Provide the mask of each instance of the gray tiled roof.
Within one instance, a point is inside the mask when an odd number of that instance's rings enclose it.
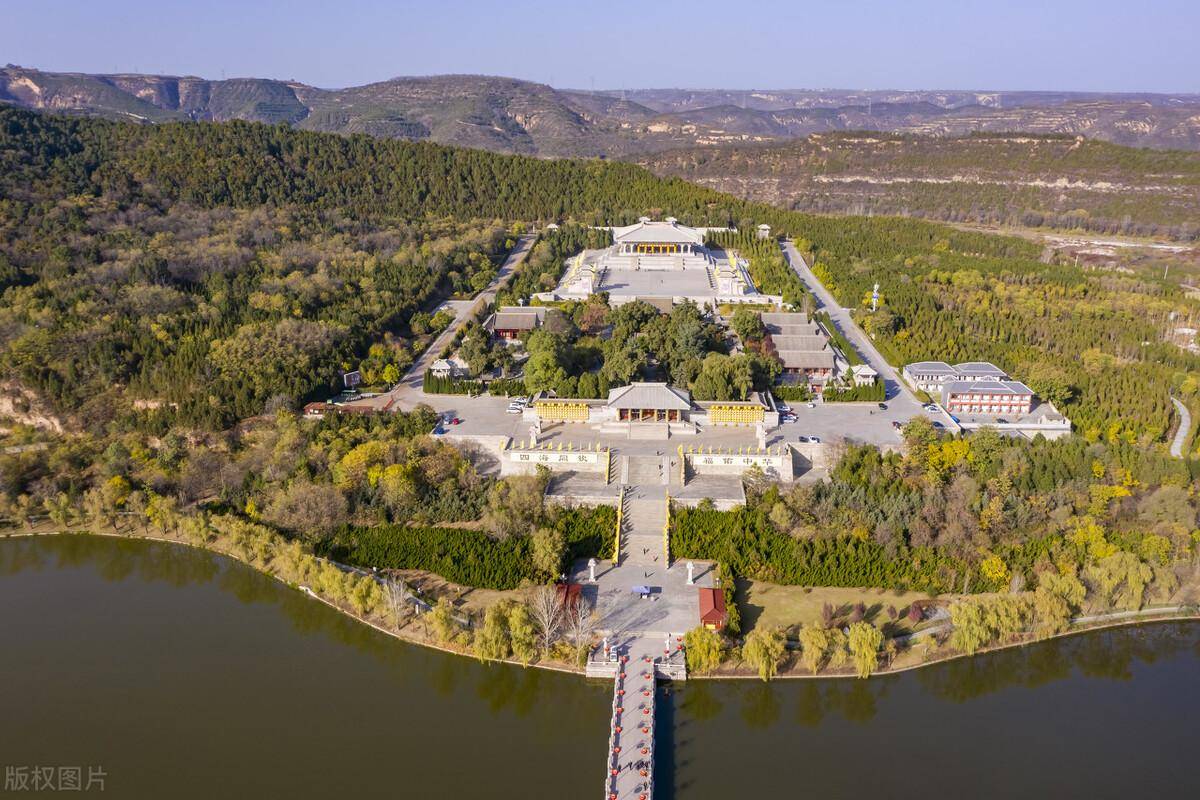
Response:
[[[1007,374],[1003,370],[989,362],[977,362],[966,362],[955,365],[954,369],[958,374],[966,376],[976,376],[980,377],[984,376],[993,377],[998,380],[1003,380],[1008,378]]]
[[[778,351],[801,351],[820,352],[828,346],[828,341],[825,337],[818,335],[778,336],[773,335],[770,339]]]
[[[1021,382],[1015,381],[971,380],[967,381],[948,381],[943,388],[944,395],[948,396],[953,393],[1006,394],[1026,395],[1031,396],[1035,393],[1027,386]]]
[[[613,229],[614,241],[618,243],[686,243],[702,245],[704,241],[704,234],[697,229],[661,221],[638,222],[631,226],[617,227]]]
[[[904,370],[913,374],[938,374],[949,375],[956,374],[956,369],[944,361],[923,361],[909,364],[904,367]]]
[[[786,369],[833,369],[835,360],[833,353],[829,348],[819,352],[809,351],[779,351],[777,354]]]
[[[762,322],[766,325],[776,324],[777,325],[799,325],[806,326],[814,323],[809,319],[808,315],[802,312],[765,312],[761,314]]]
[[[607,406],[618,409],[663,409],[690,410],[692,406],[689,392],[670,386],[664,383],[648,383],[636,383],[610,390]]]
[[[514,330],[532,330],[538,326],[539,317],[536,313],[526,312],[497,313],[494,318],[493,329]]]

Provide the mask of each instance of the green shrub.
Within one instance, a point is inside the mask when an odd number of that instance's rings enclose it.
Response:
[[[778,400],[788,402],[806,402],[812,399],[812,392],[807,386],[795,385],[781,385],[772,387],[771,394]]]
[[[523,379],[515,378],[504,378],[491,381],[487,385],[487,390],[490,395],[495,396],[504,396],[508,397],[517,396],[524,396],[528,394],[526,386]]]
[[[423,390],[429,394],[482,394],[485,388],[482,382],[474,380],[467,380],[436,376],[427,370],[423,379]]]
[[[853,386],[843,389],[836,389],[832,387],[827,387],[822,396],[826,402],[842,402],[871,401],[880,402],[886,399],[886,387],[883,381],[877,380],[873,384],[862,386]]]

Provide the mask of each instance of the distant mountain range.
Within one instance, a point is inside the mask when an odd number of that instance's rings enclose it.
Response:
[[[220,80],[159,75],[55,73],[10,65],[0,70],[0,100],[31,108],[151,122],[237,119],[286,124],[313,130],[435,141],[441,143],[542,156],[603,156],[623,158],[679,147],[782,141],[819,133],[856,129],[955,136],[978,131],[1075,134],[1132,146],[1200,150],[1200,95],[1039,92],[775,90],[738,91],[669,89],[578,91],[502,77],[455,75],[399,78],[345,89],[323,89],[292,81],[252,78]]]

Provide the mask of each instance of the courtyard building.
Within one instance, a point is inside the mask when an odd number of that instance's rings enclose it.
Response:
[[[536,393],[524,414],[527,421],[539,424],[562,423],[588,423],[606,432],[619,433],[638,428],[659,425],[672,434],[696,433],[698,426],[749,426],[762,424],[772,427],[778,424],[778,412],[769,395],[753,392],[744,400],[708,401],[694,401],[688,390],[661,382],[636,382],[612,389],[606,399],[564,398],[545,392]]]
[[[875,384],[879,377],[878,373],[874,368],[867,364],[862,364],[851,367],[850,371],[854,385],[859,386],[870,386]]]
[[[523,335],[541,326],[544,321],[547,310],[545,307],[503,306],[485,320],[484,327],[492,337],[508,342],[517,340]]]
[[[632,225],[612,227],[613,244],[605,249],[585,251],[567,261],[563,276],[555,290],[534,296],[545,302],[581,300],[598,293],[606,292],[613,307],[637,300],[650,302],[660,308],[690,301],[701,307],[715,308],[721,305],[747,303],[781,305],[781,296],[760,294],[750,278],[747,262],[734,253],[704,245],[709,228],[695,228],[682,225],[674,218],[657,221],[644,217]]]
[[[434,376],[440,378],[465,378],[470,376],[470,369],[468,364],[457,355],[453,355],[448,358],[443,358],[435,360],[430,366],[430,373]]]
[[[953,365],[940,361],[922,361],[906,365],[902,371],[903,378],[913,387],[934,396],[940,395],[944,386],[950,382],[977,381],[1006,381],[1011,378],[1005,371],[989,362],[974,361]]]
[[[769,346],[776,354],[782,366],[781,381],[785,383],[806,384],[815,392],[820,392],[838,376],[838,357],[826,332],[805,313],[777,312],[761,314]]]
[[[664,383],[636,383],[610,390],[606,406],[620,422],[678,422],[684,420],[684,415],[692,410],[690,393],[683,389],[672,387]]]
[[[1034,392],[1023,383],[1014,381],[980,380],[958,380],[946,383],[943,388],[942,402],[947,411],[953,414],[988,414],[1017,416],[1030,414],[1033,404]]]

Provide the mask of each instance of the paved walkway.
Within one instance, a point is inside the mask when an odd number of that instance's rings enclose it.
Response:
[[[662,644],[643,637],[632,641],[629,645],[616,648],[620,666],[614,682],[613,712],[607,768],[605,797],[611,800],[650,800],[653,795],[656,660],[661,654]]]
[[[1191,420],[1190,413],[1186,406],[1177,399],[1172,397],[1172,401],[1180,416],[1180,424],[1170,448],[1170,454],[1174,457],[1182,457],[1184,444],[1191,429]]]
[[[590,582],[586,561],[575,564],[571,579],[583,585],[583,597],[592,603],[599,618],[597,628],[619,664],[614,681],[613,714],[606,767],[605,796],[609,800],[649,800],[653,795],[655,700],[655,674],[685,677],[681,647],[682,635],[699,623],[699,587],[714,587],[714,565],[706,562],[693,563],[693,585],[688,582],[687,562],[666,563],[663,534],[667,516],[666,455],[623,456],[620,473],[638,482],[627,486],[622,531],[622,554],[617,564],[597,567],[596,582]]]
[[[625,514],[623,520],[622,562],[648,569],[655,569],[664,566],[665,560],[663,531],[666,523],[666,492],[664,487],[653,487],[649,489],[637,489],[627,494]]]

